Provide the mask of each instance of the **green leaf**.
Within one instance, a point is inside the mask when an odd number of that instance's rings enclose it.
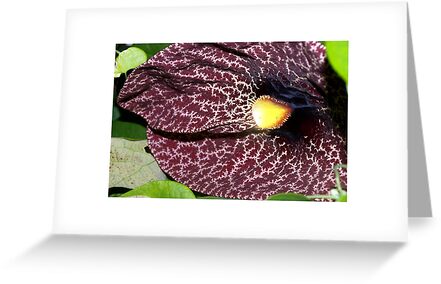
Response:
[[[347,202],[347,195],[343,195],[338,199],[336,200],[339,202]]]
[[[327,41],[323,43],[326,45],[327,52],[327,56],[330,64],[336,72],[347,84],[348,82],[348,41]]]
[[[145,140],[146,138],[146,127],[137,123],[120,121],[119,120],[116,120],[112,121],[112,132],[111,136],[114,137],[118,137],[125,138],[131,140]]]
[[[114,73],[114,78],[119,78],[122,73],[120,72],[118,72],[120,71],[116,69],[116,68],[115,66]]]
[[[196,198],[192,191],[186,186],[177,182],[171,181],[152,181],[136,188],[128,192],[121,195],[121,197],[137,197],[160,198],[175,198],[192,199]]]
[[[148,58],[150,58],[158,52],[165,48],[169,46],[171,44],[165,43],[153,43],[151,44],[133,44],[134,47],[137,47],[141,49],[147,54]]]
[[[347,194],[345,193],[341,193],[339,197],[338,197],[336,201],[339,202],[347,202]]]
[[[120,138],[112,138],[111,142],[109,188],[120,187],[133,188],[154,180],[167,180],[167,177],[161,170],[151,154],[146,153],[144,148],[147,144],[146,140],[140,141],[131,141]]]
[[[122,73],[126,74],[128,70],[134,69],[146,61],[147,61],[147,54],[141,49],[137,47],[129,47],[129,48],[123,51],[117,56],[116,61],[114,73],[114,77],[119,77]]]
[[[275,194],[267,198],[267,200],[290,201],[311,201],[305,196],[300,194],[292,193],[278,193],[280,194]]]

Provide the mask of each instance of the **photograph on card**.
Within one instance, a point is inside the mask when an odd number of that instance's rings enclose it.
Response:
[[[109,174],[109,197],[220,199],[330,202],[347,202],[347,174],[348,41],[279,41],[271,42],[160,43],[116,43],[115,56],[113,102]]]

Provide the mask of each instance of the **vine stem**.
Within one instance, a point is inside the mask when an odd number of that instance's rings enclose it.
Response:
[[[347,170],[347,165],[342,164],[338,164],[333,167],[333,169],[335,174],[336,180],[336,188],[339,193],[339,195],[346,194],[346,192],[342,189],[341,185],[339,169],[342,168],[346,168]]]
[[[314,199],[332,199],[336,200],[339,198],[329,195],[309,195],[311,196],[307,196],[307,198]]]

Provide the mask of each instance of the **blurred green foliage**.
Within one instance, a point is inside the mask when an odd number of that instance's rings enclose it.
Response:
[[[119,137],[131,140],[146,140],[146,122],[140,117],[119,107],[117,103],[117,97],[128,75],[137,67],[156,54],[156,53],[170,45],[167,43],[157,43],[153,44],[117,44],[116,47],[115,58],[114,95],[112,115],[112,137]],[[124,74],[124,76],[119,75]]]
[[[148,44],[134,44],[131,46],[136,47],[142,49],[146,54],[148,58],[150,58],[156,54],[156,53],[169,46],[171,44],[167,43],[150,43]]]
[[[145,140],[146,138],[146,126],[141,124],[123,121],[117,120],[116,120],[112,122],[112,137],[118,137],[125,138],[129,140]]]
[[[339,76],[345,81],[346,85],[348,84],[348,55],[349,41],[325,41],[324,44],[327,50],[327,56],[330,64]]]

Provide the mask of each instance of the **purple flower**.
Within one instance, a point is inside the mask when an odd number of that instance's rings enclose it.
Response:
[[[228,198],[253,199],[265,199],[274,193],[291,192],[307,195],[326,194],[335,186],[335,177],[332,170],[334,165],[346,162],[345,114],[346,110],[346,89],[338,84],[327,63],[325,47],[317,42],[262,42],[258,43],[194,43],[174,44],[158,53],[131,73],[119,95],[118,102],[120,106],[141,116],[147,121],[148,146],[161,168],[175,180],[189,186],[192,190],[210,195]],[[346,172],[341,172],[342,185],[346,185]]]

